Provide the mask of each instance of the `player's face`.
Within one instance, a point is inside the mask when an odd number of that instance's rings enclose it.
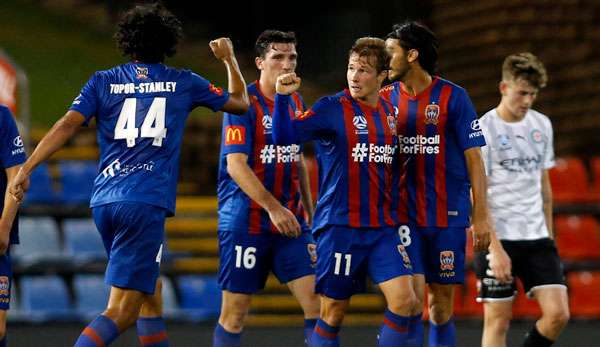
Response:
[[[362,100],[367,99],[375,93],[376,96],[386,75],[385,71],[378,73],[375,67],[373,66],[377,58],[372,56],[360,56],[356,53],[352,53],[350,56],[347,71],[347,77],[348,87],[353,98]]]
[[[386,39],[386,49],[391,58],[390,64],[390,68],[388,72],[388,79],[392,81],[398,80],[403,81],[403,80],[410,68],[407,56],[405,50],[399,45],[399,40],[391,38]]]
[[[291,43],[271,43],[269,49],[265,54],[264,58],[260,57],[256,57],[256,64],[258,69],[261,70],[261,79],[266,77],[266,80],[275,84],[277,77],[283,74],[294,72],[297,65],[297,54],[295,44]]]
[[[517,118],[522,118],[532,106],[537,96],[538,90],[524,79],[518,78],[519,79],[500,82],[500,89],[502,96],[502,101],[510,113]]]

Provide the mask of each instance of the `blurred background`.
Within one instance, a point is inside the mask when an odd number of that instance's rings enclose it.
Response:
[[[254,40],[265,29],[294,30],[298,36],[299,74],[303,79],[302,93],[309,105],[319,97],[344,89],[348,48],[360,36],[386,36],[393,24],[408,19],[420,19],[437,33],[440,42],[439,75],[466,87],[480,115],[497,105],[501,63],[506,55],[527,50],[540,57],[549,72],[549,85],[541,91],[534,108],[548,115],[554,124],[557,167],[550,172],[555,198],[555,225],[558,247],[565,264],[573,319],[556,345],[565,347],[574,341],[583,346],[595,346],[600,339],[600,225],[600,45],[600,2],[593,0],[518,0],[326,1],[279,2],[254,0],[241,3],[163,1],[184,23],[185,38],[167,64],[192,69],[217,84],[226,85],[225,69],[213,58],[207,44],[210,39],[225,35],[232,38],[247,83],[257,78],[253,50]],[[86,322],[104,308],[108,291],[102,281],[106,258],[87,206],[93,178],[97,171],[98,152],[93,124],[32,175],[32,186],[21,217],[21,245],[14,248],[15,274],[8,335],[14,346],[70,346]],[[1,0],[0,5],[0,101],[12,107],[26,135],[24,140],[33,147],[68,107],[92,73],[124,62],[111,38],[121,13],[139,1],[49,0]],[[215,277],[218,264],[216,233],[216,181],[222,115],[197,108],[188,121],[182,149],[176,217],[167,221],[168,251],[163,258],[165,307],[173,346],[208,346],[220,299]],[[301,346],[301,311],[285,287],[270,277],[265,291],[254,298],[246,340],[248,344]],[[374,287],[368,293],[354,297],[341,339],[348,346],[373,346],[385,303]],[[455,305],[460,346],[478,346],[481,334],[482,305],[475,303],[475,275],[469,270],[465,286],[459,286]],[[515,301],[515,322],[509,338],[512,345],[517,343],[539,313],[536,303],[521,296]],[[134,334],[125,334],[115,346],[136,346]],[[316,178],[316,167],[311,160],[312,174]],[[466,265],[471,270],[472,254]]]

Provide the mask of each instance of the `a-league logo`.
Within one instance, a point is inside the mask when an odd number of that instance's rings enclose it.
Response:
[[[396,135],[396,118],[394,117],[395,116],[389,115],[387,117],[388,124],[391,131],[393,135]]]
[[[452,251],[441,251],[440,254],[440,269],[443,271],[450,271],[454,270],[454,252]]]
[[[438,123],[439,114],[440,110],[439,109],[439,105],[435,104],[430,104],[426,106],[425,111],[425,124],[430,124],[437,125]]]

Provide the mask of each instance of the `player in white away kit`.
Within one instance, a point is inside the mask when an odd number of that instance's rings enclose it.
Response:
[[[545,86],[547,78],[543,64],[532,53],[521,53],[508,56],[504,61],[500,89],[502,99],[498,107],[486,113],[479,121],[487,143],[482,149],[488,180],[488,202],[495,224],[497,240],[494,236],[488,252],[478,254],[475,265],[479,280],[478,285],[479,290],[478,301],[484,301],[484,328],[482,342],[483,347],[506,346],[506,335],[512,315],[512,303],[517,291],[513,276],[520,278],[529,297],[537,300],[541,308],[542,316],[526,336],[522,346],[551,346],[567,323],[569,318],[568,300],[562,266],[553,238],[552,211],[552,192],[549,179],[548,170],[554,166],[553,139],[552,125],[549,118],[531,108],[539,89]]]

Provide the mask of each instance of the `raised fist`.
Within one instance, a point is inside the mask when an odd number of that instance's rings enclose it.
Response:
[[[223,37],[210,41],[209,45],[214,54],[217,59],[222,60],[233,56],[233,45],[230,39],[226,37]]]
[[[301,82],[301,78],[294,73],[289,73],[281,75],[277,78],[276,85],[276,92],[279,94],[287,95],[291,94],[297,90],[300,86]]]

